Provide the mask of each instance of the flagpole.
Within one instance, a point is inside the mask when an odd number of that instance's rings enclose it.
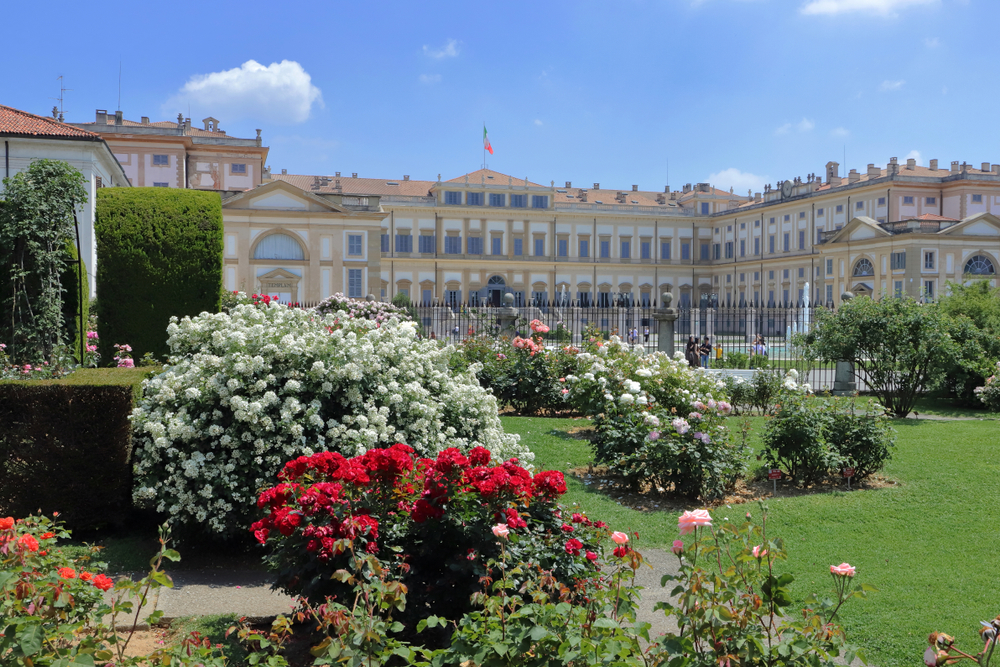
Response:
[[[485,171],[486,167],[486,147],[485,140],[484,138],[483,144],[483,168]],[[486,136],[485,120],[484,123],[484,137]]]

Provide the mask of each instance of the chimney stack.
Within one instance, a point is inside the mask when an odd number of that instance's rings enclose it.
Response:
[[[96,123],[99,125],[107,125],[107,111],[98,109],[96,112]]]
[[[341,172],[337,171],[335,174],[335,175],[338,179],[341,175]]]
[[[572,187],[571,182],[572,181],[566,181],[565,184],[565,188],[570,188]]]
[[[119,126],[123,124],[123,112],[119,110],[115,112],[115,125],[119,125]]]
[[[141,119],[141,124],[144,125],[150,125],[150,121],[148,116],[142,116]]]
[[[938,170],[938,160],[936,159],[931,159],[929,162],[929,169],[934,170]]]
[[[856,169],[851,169],[848,175],[848,184],[852,184],[860,181],[861,177],[860,173],[858,173]]]
[[[287,175],[287,169],[283,168],[281,171],[282,175]]]
[[[357,172],[353,172],[352,174],[352,178],[356,178],[358,177]]]
[[[983,162],[982,164],[981,171],[985,172],[989,172],[991,169],[991,164],[988,162]]]
[[[600,184],[596,182],[593,185],[593,189],[598,190],[600,189]]]
[[[867,174],[869,178],[877,178],[881,176],[881,170],[872,163],[867,164]]]
[[[997,164],[992,166],[992,173],[996,175],[1000,175],[1000,164]]]
[[[914,170],[916,165],[916,159],[912,158],[908,158],[907,160],[906,167],[907,170]]]
[[[403,179],[405,183],[405,181],[409,181],[410,177],[409,175],[404,175]]]
[[[633,192],[637,192],[638,190],[638,186],[637,184],[633,184],[632,186],[632,190]]]
[[[762,194],[759,192],[755,193],[754,194],[754,202],[757,203],[761,203],[762,199]]]
[[[826,164],[826,180],[828,184],[833,184],[834,179],[837,179],[835,185],[840,185],[839,172],[839,162],[831,161]]]
[[[952,174],[956,174],[960,172],[960,168],[959,163],[958,161],[952,161],[951,164],[951,168],[950,170]]]

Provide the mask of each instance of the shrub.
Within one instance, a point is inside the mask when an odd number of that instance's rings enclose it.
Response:
[[[783,396],[777,414],[767,422],[763,436],[764,451],[769,467],[781,467],[800,484],[816,482],[846,466],[855,467],[855,479],[861,480],[882,469],[891,457],[891,451],[895,444],[895,435],[880,405],[873,403],[858,411],[854,398],[826,399],[789,393]]]
[[[469,598],[480,586],[480,577],[499,574],[488,562],[501,556],[494,527],[503,523],[503,532],[512,536],[506,552],[512,558],[545,570],[560,583],[571,588],[576,578],[597,573],[601,538],[611,534],[604,525],[562,510],[555,502],[567,490],[561,473],[552,471],[532,475],[515,460],[492,462],[490,452],[478,446],[467,457],[455,448],[445,449],[435,459],[415,458],[413,448],[398,444],[349,459],[328,451],[288,462],[278,476],[282,483],[261,493],[257,505],[268,514],[251,526],[257,540],[269,547],[267,563],[276,573],[276,585],[293,595],[304,595],[315,603],[330,595],[348,596],[348,589],[331,575],[347,566],[354,555],[345,547],[350,540],[354,550],[377,554],[402,572],[400,580],[409,591],[409,607],[398,617],[412,629],[422,617],[445,610],[457,616],[471,609]],[[521,584],[524,578],[507,572]]]
[[[129,342],[139,359],[149,352],[160,359],[168,352],[166,329],[171,316],[194,316],[204,311],[215,312],[219,310],[222,281],[222,257],[223,227],[220,198],[217,193],[180,189],[152,188],[105,188],[98,191],[95,223],[98,256],[97,283],[102,359],[110,360],[113,356],[111,344]]]
[[[725,390],[730,399],[734,409],[738,413],[751,413],[756,412],[762,415],[772,414],[783,388],[782,377],[779,373],[763,369],[757,369],[750,381],[738,376],[723,376],[722,380],[725,385]]]
[[[395,298],[393,303],[385,303],[377,301],[369,301],[362,299],[353,299],[345,297],[342,293],[336,293],[319,303],[315,308],[317,312],[324,315],[335,314],[341,311],[347,313],[349,317],[369,319],[378,322],[382,322],[392,319],[402,321],[412,321],[407,306],[398,305]],[[408,297],[405,304],[409,304]]]
[[[173,521],[231,535],[249,524],[258,490],[271,483],[285,460],[322,451],[337,451],[349,457],[404,441],[422,456],[433,456],[450,446],[466,451],[481,445],[498,457],[531,460],[532,454],[518,444],[517,436],[503,434],[495,401],[469,373],[452,374],[448,367],[451,349],[417,337],[412,323],[389,318],[380,322],[339,312],[329,316],[272,303],[264,308],[241,304],[228,313],[209,314],[170,323],[171,357],[168,369],[145,384],[142,403],[134,410],[136,502],[169,514]]]
[[[1000,362],[997,362],[994,373],[984,380],[984,385],[976,388],[975,393],[991,412],[1000,412]]]
[[[0,383],[0,455],[0,512],[23,516],[40,509],[45,512],[59,512],[68,525],[78,528],[95,528],[126,520],[131,502],[131,429],[128,418],[134,404],[135,388],[146,374],[146,370],[93,369],[79,370],[60,381]]]

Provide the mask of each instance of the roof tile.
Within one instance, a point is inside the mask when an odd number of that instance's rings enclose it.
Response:
[[[0,134],[21,135],[26,135],[42,137],[62,137],[101,140],[99,135],[68,125],[57,120],[36,115],[6,106],[0,104]]]

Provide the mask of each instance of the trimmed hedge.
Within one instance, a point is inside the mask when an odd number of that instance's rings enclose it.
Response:
[[[76,264],[78,256],[74,241],[67,244],[68,263],[61,277],[61,283],[64,289],[63,300],[63,316],[67,332],[66,339],[66,344],[71,346],[73,356],[80,364],[81,334],[85,339],[86,333],[86,327],[89,316],[89,283],[85,265]],[[82,326],[80,312],[80,280],[82,280],[83,307]]]
[[[9,381],[0,383],[0,493],[0,516],[25,516],[34,512],[57,512],[70,528],[85,529],[125,523],[132,509],[131,428],[129,416],[141,391],[142,380],[149,375],[151,368],[119,369],[81,369],[60,380],[30,381]]]
[[[102,359],[111,360],[114,356],[113,344],[130,344],[135,360],[150,352],[160,359],[168,354],[166,329],[171,316],[194,316],[204,311],[218,312],[222,287],[223,227],[220,196],[216,193],[182,189],[150,188],[106,188],[98,191],[96,206],[98,318]]]

